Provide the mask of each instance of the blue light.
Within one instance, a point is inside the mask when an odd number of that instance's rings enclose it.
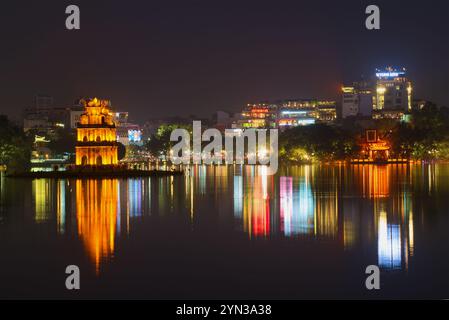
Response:
[[[128,130],[128,138],[130,142],[140,142],[141,140],[141,135],[142,135],[140,130]]]
[[[402,76],[406,75],[405,74],[405,72],[401,71],[396,71],[392,72],[377,72],[376,75],[377,78],[394,78]]]
[[[290,111],[282,111],[281,113],[284,115],[288,115],[292,114],[290,115],[302,114],[306,114],[306,111],[294,111],[288,110]]]
[[[298,119],[297,122],[298,125],[306,125],[315,124],[315,119]]]

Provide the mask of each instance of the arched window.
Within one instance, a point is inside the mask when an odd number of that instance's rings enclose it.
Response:
[[[101,156],[97,156],[96,161],[96,165],[102,165],[102,157]]]
[[[84,155],[81,160],[81,165],[85,166],[86,165],[88,164],[88,160],[87,156]]]
[[[97,142],[101,142],[101,137],[99,136],[97,136],[96,140]]]
[[[87,136],[84,136],[83,138],[83,142],[87,142],[88,140]]]

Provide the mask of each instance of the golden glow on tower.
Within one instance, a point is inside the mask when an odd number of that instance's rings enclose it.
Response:
[[[101,100],[95,98],[83,101],[86,112],[80,116],[80,120],[77,126],[76,165],[116,165],[118,162],[116,136],[116,128],[112,114],[109,109],[110,102],[106,100]]]

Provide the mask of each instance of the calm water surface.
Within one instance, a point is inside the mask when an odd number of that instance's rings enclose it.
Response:
[[[266,167],[244,166],[192,167],[187,176],[136,179],[74,180],[26,180],[1,178],[0,189],[0,298],[330,298],[449,298],[449,164],[434,165],[294,166],[281,168],[276,176],[266,176]],[[381,290],[368,292],[364,287],[366,265],[378,265],[381,270]],[[81,272],[81,291],[65,290],[65,267],[70,264],[79,265]]]

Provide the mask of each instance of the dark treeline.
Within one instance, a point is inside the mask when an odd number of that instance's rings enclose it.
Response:
[[[30,161],[32,142],[24,133],[22,128],[14,124],[4,115],[0,115],[0,166],[6,166],[8,172],[22,172],[28,170],[30,166]]]
[[[357,156],[360,150],[360,144],[363,140],[365,129],[377,129],[379,136],[390,144],[392,156],[417,160],[449,160],[449,109],[445,107],[439,108],[432,104],[427,104],[423,109],[412,111],[408,121],[399,122],[387,119],[369,121],[369,126],[356,119],[347,119],[339,125],[330,126],[322,124],[288,129],[280,135],[279,152],[281,158],[288,161],[305,162],[337,160],[346,160]]]
[[[433,103],[425,106],[422,110],[412,112],[412,118],[410,123],[400,123],[393,129],[392,136],[392,145],[395,153],[404,157],[408,158],[426,160],[449,160],[449,108],[445,107],[437,108]]]

